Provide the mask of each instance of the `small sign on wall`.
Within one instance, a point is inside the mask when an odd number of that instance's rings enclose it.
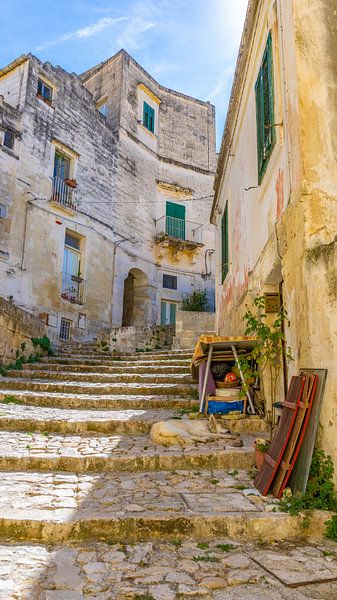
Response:
[[[58,316],[54,315],[48,314],[47,320],[47,324],[48,326],[57,328],[58,326]]]
[[[264,295],[265,299],[265,309],[266,313],[277,313],[280,311],[281,307],[281,299],[279,294],[274,294],[270,293]]]

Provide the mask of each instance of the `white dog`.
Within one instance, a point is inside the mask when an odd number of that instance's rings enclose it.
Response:
[[[208,420],[194,420],[184,419],[180,421],[171,419],[166,421],[162,421],[154,424],[151,429],[150,436],[155,443],[166,446],[179,444],[184,447],[192,445],[197,442],[202,442],[204,443],[220,439],[232,440],[237,439],[237,436],[233,436],[228,430],[222,429],[221,425],[217,423],[214,415],[211,415]]]

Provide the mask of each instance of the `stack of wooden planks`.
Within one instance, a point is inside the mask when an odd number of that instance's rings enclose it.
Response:
[[[269,491],[276,497],[281,497],[284,489],[287,485],[299,455],[310,422],[311,414],[317,421],[315,427],[311,427],[310,431],[317,431],[319,412],[317,408],[321,403],[322,393],[316,394],[319,378],[318,373],[303,370],[300,375],[292,377],[286,399],[283,404],[282,414],[270,446],[266,454],[264,463],[258,473],[254,483],[258,490],[265,496]],[[311,463],[314,440],[310,446],[310,453],[307,457],[307,462]]]

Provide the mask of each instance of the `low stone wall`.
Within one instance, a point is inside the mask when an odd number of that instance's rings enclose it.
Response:
[[[174,326],[164,325],[166,326],[142,327],[121,327],[112,329],[110,335],[106,336],[103,332],[97,341],[105,340],[108,344],[111,351],[115,351],[121,353],[132,353],[136,351],[165,350],[163,349],[171,348],[174,334]]]
[[[209,312],[204,312],[184,311],[178,310],[176,314],[176,333],[173,342],[173,348],[178,349],[193,348],[200,335],[208,333],[215,333],[215,313]]]
[[[27,357],[32,353],[36,352],[31,341],[31,337],[42,337],[46,332],[46,328],[43,322],[35,316],[17,307],[11,302],[0,297],[0,363],[5,365],[15,361],[16,357],[16,351],[19,350],[20,354]]]

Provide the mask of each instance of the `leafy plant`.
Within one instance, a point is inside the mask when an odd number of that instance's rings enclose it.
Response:
[[[209,308],[209,304],[206,290],[200,290],[195,290],[191,293],[185,296],[182,301],[181,310],[185,311],[207,312]]]
[[[239,358],[246,380],[251,374],[256,377],[263,375],[266,369],[269,373],[270,385],[271,407],[270,416],[271,428],[275,425],[275,408],[277,384],[282,365],[282,352],[285,351],[285,356],[287,360],[293,360],[291,349],[285,345],[284,323],[287,318],[287,314],[285,309],[281,307],[275,319],[271,323],[266,312],[266,301],[264,296],[257,295],[253,301],[253,309],[248,309],[244,316],[246,324],[245,335],[256,337],[256,344],[250,353],[245,358]],[[246,394],[248,390],[248,385],[243,383],[243,392]]]
[[[266,453],[270,445],[270,443],[269,441],[255,440],[255,449],[259,451],[259,452]]]
[[[206,554],[204,555],[194,556],[193,559],[196,562],[220,562],[220,559],[216,557]]]
[[[207,549],[209,548],[209,544],[205,542],[201,542],[197,544],[197,547],[200,549]]]
[[[2,401],[1,401],[2,403],[11,404],[20,404],[20,400],[19,400],[13,395],[6,395]]]
[[[333,480],[334,468],[331,456],[326,456],[323,450],[317,448],[314,452],[306,492],[302,495],[293,496],[282,499],[279,506],[280,510],[284,512],[288,512],[292,515],[296,515],[302,511],[307,510],[327,510],[337,511],[337,494],[335,490]]]
[[[235,549],[235,546],[231,544],[225,543],[223,544],[219,544],[215,547],[218,549],[222,551],[223,552],[229,552]]]
[[[49,354],[51,351],[51,343],[49,338],[45,335],[43,337],[39,338],[34,338],[36,337],[31,338],[31,340],[34,346],[40,346],[41,349]]]

